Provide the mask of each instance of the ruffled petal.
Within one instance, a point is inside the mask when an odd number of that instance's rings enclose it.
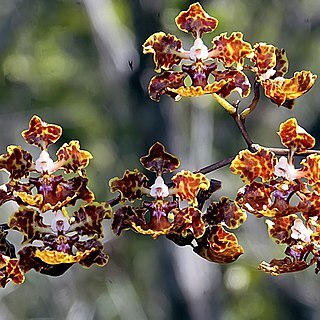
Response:
[[[14,146],[12,145],[7,147],[7,154],[0,155],[0,169],[4,169],[9,172],[10,178],[15,180],[20,179],[29,175],[32,164],[33,166],[32,156],[30,153],[24,150],[19,146]]]
[[[126,170],[122,178],[117,177],[113,178],[109,181],[110,191],[113,192],[119,192],[121,196],[121,201],[124,202],[127,200],[132,202],[137,199],[141,199],[142,195],[148,193],[147,185],[148,179],[144,174],[136,169],[133,171]]]
[[[297,124],[297,120],[294,118],[292,118],[280,124],[280,128],[278,134],[280,137],[282,144],[288,148],[288,149],[292,150],[297,153],[302,153],[311,148],[315,146],[315,139],[301,127]]]
[[[218,24],[218,20],[208,15],[203,9],[201,5],[197,2],[189,6],[189,8],[187,11],[183,11],[177,16],[175,20],[176,24],[181,31],[187,32],[192,34],[194,38],[198,38],[202,36],[203,33],[211,32],[215,30]]]
[[[187,73],[184,72],[166,71],[163,74],[153,77],[150,81],[148,89],[149,95],[152,100],[159,102],[161,96],[165,94],[176,100],[179,100],[179,95],[171,90],[184,86],[184,80],[187,76]]]
[[[253,50],[250,43],[243,41],[243,34],[240,32],[234,32],[227,38],[227,33],[223,33],[216,37],[212,40],[213,48],[211,52],[209,53],[211,58],[216,58],[224,63],[225,67],[230,67],[236,63],[237,69],[241,70],[244,63],[244,58],[253,56]]]
[[[48,124],[44,122],[37,116],[33,116],[29,123],[29,129],[23,131],[22,134],[27,143],[37,146],[43,149],[47,149],[48,145],[55,143],[61,136],[62,132],[62,128],[58,125]]]
[[[153,54],[155,65],[155,72],[161,72],[161,69],[166,70],[170,70],[174,65],[178,65],[181,62],[183,55],[181,55],[182,41],[175,36],[170,34],[166,34],[163,32],[159,32],[152,35],[147,39],[143,45],[143,54],[149,54],[149,53]]]
[[[198,245],[194,248],[194,252],[195,252],[206,260],[218,263],[229,263],[235,261],[244,251],[242,247],[238,243],[236,236],[232,233],[226,231],[221,225],[216,225],[218,226],[213,226],[207,230],[203,237],[197,240]]]
[[[176,196],[178,196],[180,200],[187,200],[191,204],[197,205],[197,199],[196,197],[199,190],[202,189],[206,190],[209,188],[210,184],[209,180],[201,173],[193,173],[189,171],[183,170],[176,174],[172,179],[175,185],[175,192]]]
[[[89,162],[93,157],[88,151],[82,150],[80,149],[80,145],[79,141],[74,140],[66,143],[58,150],[56,154],[58,158],[59,167],[64,169],[65,173],[76,173],[82,169],[86,168],[88,166]]]
[[[157,175],[162,175],[163,173],[167,173],[171,172],[175,170],[180,166],[180,162],[178,158],[171,154],[166,151],[164,146],[161,143],[157,142],[150,147],[148,155],[141,157],[140,160],[141,164],[148,170],[157,173]]]
[[[261,147],[258,151],[252,152],[246,149],[239,152],[239,153],[232,162],[230,166],[231,172],[235,174],[239,174],[242,180],[246,183],[250,183],[259,177],[263,181],[269,181],[273,176],[274,172],[274,168],[276,164],[276,158],[272,152]]]

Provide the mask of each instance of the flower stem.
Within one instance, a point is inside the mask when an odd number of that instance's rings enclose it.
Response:
[[[213,93],[212,95],[223,108],[231,115],[234,115],[232,114],[236,113],[237,109],[233,106],[226,100],[218,95],[219,94]]]
[[[255,109],[258,102],[260,98],[260,83],[256,81],[255,80],[254,87],[254,96],[252,101],[250,105],[245,109],[241,112],[241,118],[244,119]]]

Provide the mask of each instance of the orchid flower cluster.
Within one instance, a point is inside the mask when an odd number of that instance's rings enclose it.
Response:
[[[279,106],[292,109],[295,100],[311,89],[317,77],[309,71],[295,72],[292,78],[283,78],[288,70],[288,61],[284,50],[265,43],[251,44],[243,40],[242,32],[234,32],[228,37],[226,32],[214,37],[211,46],[206,46],[202,39],[203,34],[213,32],[218,24],[218,20],[208,15],[198,3],[193,3],[187,11],[182,11],[175,20],[179,29],[192,35],[194,41],[189,50],[184,49],[182,41],[173,35],[158,32],[149,37],[143,45],[143,53],[153,54],[156,72],[161,73],[150,80],[149,91],[150,98],[158,102],[162,95],[167,95],[177,101],[182,97],[191,97],[209,94],[231,115],[248,147],[230,158],[222,160],[196,171],[179,170],[180,160],[172,154],[158,141],[150,147],[148,154],[140,158],[140,163],[149,173],[143,173],[137,169],[125,171],[122,177],[112,178],[109,182],[111,193],[118,193],[114,198],[105,202],[96,202],[94,194],[89,188],[85,170],[92,158],[88,151],[81,150],[79,141],[74,140],[61,146],[56,153],[56,160],[52,159],[47,149],[62,136],[62,127],[46,123],[37,116],[31,118],[28,129],[23,131],[22,135],[26,143],[37,148],[36,157],[19,146],[9,146],[5,154],[0,155],[0,169],[8,172],[8,179],[0,188],[0,206],[10,201],[16,204],[17,209],[7,221],[0,221],[0,286],[4,288],[9,281],[19,284],[24,282],[26,273],[32,269],[49,276],[60,276],[76,263],[87,268],[93,265],[105,266],[109,260],[103,245],[104,232],[102,224],[104,220],[111,219],[111,230],[119,237],[126,229],[156,239],[162,235],[179,246],[190,246],[196,254],[209,261],[219,263],[232,263],[245,252],[233,231],[245,223],[248,212],[258,218],[265,218],[269,235],[277,244],[286,245],[285,258],[261,263],[258,268],[273,275],[302,270],[314,265],[316,274],[320,271],[320,151],[312,149],[316,140],[292,118],[281,124],[278,133],[284,148],[269,148],[253,143],[246,129],[245,120],[257,106],[262,88],[266,97]],[[214,192],[221,188],[221,182],[204,175],[229,164],[230,172],[239,175],[245,184],[237,193],[234,200],[224,197],[214,201]],[[231,103],[225,99],[236,91],[242,100],[248,96],[253,86],[253,98],[250,105],[240,110],[240,100]],[[13,232],[21,233],[23,240],[20,246],[12,244],[9,239]],[[250,83],[247,71],[254,74],[254,84]],[[303,158],[298,164],[296,158]]]
[[[247,145],[247,149],[241,151],[231,159],[225,159],[200,170],[207,173],[229,164],[231,172],[239,175],[245,184],[238,192],[234,201],[222,198],[218,204],[210,204],[203,213],[203,220],[208,224],[219,217],[220,208],[224,208],[224,226],[231,227],[226,220],[227,215],[226,204],[232,204],[231,217],[242,216],[234,221],[235,226],[244,221],[246,212],[260,218],[266,218],[269,235],[278,244],[286,246],[284,259],[274,259],[269,263],[263,261],[258,268],[273,275],[303,270],[314,264],[316,273],[320,272],[320,212],[318,208],[320,203],[320,155],[320,151],[311,149],[315,146],[315,139],[297,124],[296,119],[291,118],[280,125],[279,136],[285,149],[263,147],[253,143],[246,129],[245,120],[257,106],[260,96],[260,87],[264,92],[265,96],[277,105],[292,109],[296,99],[310,90],[314,84],[317,77],[307,70],[295,72],[292,78],[284,78],[288,70],[288,61],[285,50],[262,42],[253,45],[243,40],[242,32],[233,32],[229,37],[226,32],[214,37],[210,46],[205,45],[202,39],[203,34],[214,32],[219,21],[206,13],[199,3],[193,3],[187,11],[183,11],[174,19],[179,29],[192,35],[195,41],[189,50],[185,49],[181,40],[174,35],[158,32],[149,37],[143,45],[143,53],[153,55],[157,75],[152,78],[149,85],[149,96],[156,101],[160,101],[161,96],[167,95],[177,101],[184,97],[191,97],[209,94],[231,115]],[[248,97],[253,86],[253,99],[249,106],[240,110],[239,106],[242,99]],[[205,241],[211,239],[210,249],[221,242],[221,238],[217,235],[204,237]],[[240,100],[230,102],[225,99],[234,92],[238,93]],[[250,83],[247,71],[254,74],[254,83]],[[212,250],[202,256],[212,261]],[[211,226],[207,229],[206,234],[210,234],[216,228]],[[233,239],[227,239],[228,243],[235,248]],[[295,161],[298,157],[305,157],[299,164]],[[208,247],[207,242],[200,251]]]
[[[201,172],[182,170],[171,177],[171,182],[166,184],[163,178],[163,174],[171,173],[180,166],[180,161],[173,155],[167,152],[162,144],[158,142],[149,149],[149,154],[141,158],[140,161],[144,168],[156,174],[156,178],[150,187],[147,177],[136,169],[132,171],[126,170],[122,178],[115,177],[109,181],[111,192],[120,192],[122,205],[114,214],[112,228],[115,234],[120,235],[123,230],[130,229],[142,234],[150,235],[155,239],[164,234],[168,239],[181,246],[192,246],[195,253],[210,261],[221,263],[226,263],[234,261],[243,253],[243,249],[238,243],[236,236],[227,230],[238,228],[246,219],[246,213],[235,202],[225,198],[218,202],[212,202],[206,211],[203,211],[204,206],[214,191],[218,190],[221,185],[220,181],[214,180],[209,181]],[[135,206],[125,204],[125,202],[134,202]]]
[[[111,218],[111,206],[107,203],[100,203],[94,202],[94,193],[87,187],[88,181],[85,171],[92,156],[89,152],[80,149],[79,141],[74,140],[61,146],[56,153],[57,161],[52,160],[47,148],[61,137],[62,131],[61,127],[43,122],[39,117],[35,116],[31,119],[28,129],[21,133],[27,143],[40,149],[36,159],[27,151],[18,146],[8,146],[7,153],[0,156],[0,168],[5,170],[9,173],[8,182],[1,186],[0,195],[0,206],[11,200],[18,205],[17,211],[10,217],[8,223],[0,224],[0,286],[4,287],[10,280],[17,284],[24,282],[26,272],[33,269],[41,273],[54,276],[61,275],[76,262],[87,268],[94,264],[102,266],[107,263],[108,257],[103,251],[103,244],[99,241],[103,238],[102,220]],[[10,230],[16,230],[23,235],[22,247],[17,253],[14,246],[6,239]],[[72,176],[68,178],[61,174],[57,174],[58,170]],[[76,208],[75,204],[80,202],[82,204]],[[70,206],[72,213],[67,212]]]

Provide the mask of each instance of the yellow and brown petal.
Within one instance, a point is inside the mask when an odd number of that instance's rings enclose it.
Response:
[[[51,265],[62,264],[66,263],[71,264],[78,262],[83,259],[84,259],[90,255],[92,251],[93,251],[97,250],[94,248],[89,249],[91,250],[87,250],[83,252],[79,251],[78,251],[73,255],[64,252],[53,250],[44,250],[36,249],[34,256],[34,257],[38,258],[45,263]]]
[[[176,157],[166,151],[164,146],[161,143],[157,142],[150,147],[148,155],[141,157],[140,160],[141,164],[149,171],[156,172],[158,176],[164,173],[168,173],[173,171],[177,169],[180,165],[180,160]]]
[[[24,236],[22,244],[30,243],[34,240],[40,240],[43,232],[50,232],[50,228],[43,223],[43,219],[38,211],[34,209],[21,206],[11,217],[8,224],[12,229],[20,231]]]
[[[86,235],[87,236],[91,236],[95,235],[96,239],[102,238],[103,234],[102,221],[105,219],[110,219],[112,214],[112,210],[111,206],[107,203],[99,203],[95,202],[95,203],[88,204],[79,208],[73,215],[74,221],[70,228],[75,231],[82,236]]]
[[[226,231],[221,225],[216,225],[218,226],[213,226],[208,229],[202,238],[197,240],[198,246],[194,248],[194,252],[195,252],[206,260],[218,263],[230,263],[236,260],[244,251],[242,247],[238,243],[236,236],[232,233]]]
[[[280,182],[273,185],[268,185],[257,182],[253,182],[245,186],[239,190],[236,199],[237,204],[242,208],[258,217],[272,217],[270,218],[285,216],[301,211],[298,207],[290,205],[290,198],[298,189],[297,184],[290,184],[284,181],[285,182]]]
[[[252,152],[246,149],[239,152],[239,153],[232,162],[230,166],[231,172],[235,174],[239,174],[242,180],[246,183],[250,183],[259,177],[264,182],[269,181],[273,176],[274,172],[274,168],[276,164],[276,158],[272,152],[261,147],[258,151]]]
[[[179,98],[178,94],[173,92],[172,89],[176,89],[180,87],[184,86],[184,80],[187,76],[187,73],[183,72],[165,71],[163,74],[153,77],[150,81],[148,89],[149,95],[152,100],[159,102],[162,95],[166,94],[175,100]]]
[[[32,155],[28,152],[24,150],[19,146],[11,145],[7,147],[7,153],[0,155],[0,169],[4,169],[9,172],[10,178],[15,180],[23,178],[28,176],[33,164]]]
[[[187,200],[191,204],[197,205],[197,201],[196,197],[199,190],[202,189],[206,190],[209,188],[210,184],[209,180],[205,176],[204,174],[200,173],[193,173],[190,171],[183,170],[178,173],[172,178],[172,182],[174,182],[175,186],[175,195],[179,197],[180,200]]]
[[[274,276],[277,276],[284,273],[289,273],[294,272],[301,271],[309,267],[311,265],[307,263],[307,262],[303,260],[301,261],[292,259],[288,257],[287,257],[283,259],[274,259],[269,263],[268,263],[264,261],[258,266],[258,269],[270,274]]]
[[[219,93],[221,91],[223,92],[224,87],[228,84],[228,80],[223,79],[222,80],[208,84],[204,87],[200,86],[183,86],[176,88],[168,88],[169,91],[181,97],[185,97],[200,96],[207,94]]]
[[[140,172],[136,169],[133,171],[126,170],[124,173],[122,178],[117,177],[113,178],[109,181],[110,191],[114,193],[118,191],[121,196],[121,202],[125,202],[127,200],[132,202],[137,199],[141,199],[144,194],[148,193],[147,184],[148,186],[148,178],[144,174]]]
[[[55,143],[61,136],[62,132],[62,128],[58,125],[48,124],[42,121],[39,117],[35,115],[31,119],[29,123],[29,128],[21,133],[27,143],[34,145],[46,150],[49,145]]]
[[[217,225],[223,223],[230,229],[234,229],[238,228],[241,224],[245,222],[247,217],[246,212],[235,202],[231,200],[226,197],[222,197],[219,202],[215,202],[211,203],[207,209],[207,213],[205,215],[204,219],[207,224],[212,225]]]
[[[56,154],[58,158],[59,167],[63,168],[66,173],[77,173],[78,171],[87,167],[92,156],[88,151],[82,150],[80,148],[80,144],[78,140],[74,140],[66,143],[58,150]]]
[[[213,49],[210,53],[210,57],[215,58],[223,62],[225,67],[230,67],[234,64],[236,65],[237,69],[241,70],[244,63],[245,58],[250,58],[253,54],[253,50],[250,43],[243,41],[243,34],[240,32],[234,32],[227,38],[227,33],[223,33],[216,37],[212,41],[213,45]]]
[[[282,77],[287,73],[288,69],[288,61],[285,50],[283,48],[281,49],[276,47],[275,49],[276,59],[276,64],[274,68],[276,71],[276,72],[273,77],[275,78],[278,77]]]
[[[212,17],[205,12],[199,2],[189,5],[188,11],[183,11],[177,16],[175,20],[176,24],[181,31],[187,32],[192,34],[194,38],[200,38],[204,32],[205,33],[211,32],[215,30],[218,24],[218,20]]]
[[[317,76],[312,74],[310,71],[301,71],[299,72],[295,72],[293,77],[289,79],[278,77],[274,79],[267,79],[261,82],[265,92],[265,95],[271,99],[275,103],[279,106],[287,106],[285,103],[288,101],[292,101],[298,98],[311,89],[315,82]],[[289,103],[290,108],[294,107],[292,103]]]
[[[269,45],[265,43],[257,43],[254,47],[254,54],[252,59],[254,66],[257,70],[258,79],[262,79],[264,80],[273,76],[276,72],[275,68],[277,60],[276,51],[276,47],[272,46],[274,45]]]
[[[239,95],[243,98],[247,97],[250,93],[250,90],[251,86],[249,81],[247,77],[243,72],[235,70],[227,70],[223,71],[218,71],[214,72],[215,79],[218,83],[222,80],[228,81],[227,82],[224,86],[223,85],[219,91],[216,91],[220,96],[225,97],[223,98],[228,97],[231,93],[235,91],[239,93]]]
[[[196,208],[192,207],[189,207],[184,209],[175,211],[174,218],[170,232],[180,234],[185,237],[187,236],[189,231],[191,231],[195,239],[197,239],[203,236],[206,230],[204,222],[202,218],[202,212]]]
[[[182,49],[182,41],[175,36],[170,34],[166,34],[163,32],[159,32],[152,35],[147,39],[143,45],[143,54],[153,54],[155,65],[155,72],[161,72],[161,69],[165,70],[169,70],[175,65],[179,65],[181,61],[184,56],[181,51]]]
[[[298,124],[296,118],[291,118],[282,123],[281,123],[278,134],[280,137],[282,144],[291,150],[297,153],[302,153],[311,148],[315,146],[315,139],[301,127]]]
[[[305,176],[308,180],[308,184],[312,185],[314,190],[319,194],[320,194],[320,154],[314,154],[307,156],[301,163],[303,167],[302,171],[304,172]]]
[[[11,281],[16,284],[20,284],[24,282],[25,278],[24,272],[21,269],[18,259],[14,258],[13,259],[7,256],[0,254],[0,287],[4,288],[7,283]]]
[[[115,212],[113,218],[112,225],[111,227],[114,233],[119,236],[121,234],[122,230],[126,230],[132,228],[132,225],[146,226],[147,223],[145,218],[146,210],[145,208],[134,208],[130,206],[122,206]]]
[[[292,232],[291,227],[293,226],[294,222],[298,217],[298,216],[294,214],[282,217],[278,217],[274,219],[270,220],[266,220],[266,223],[268,227],[268,230],[270,238],[274,240],[277,244],[290,244],[292,241],[291,234]]]

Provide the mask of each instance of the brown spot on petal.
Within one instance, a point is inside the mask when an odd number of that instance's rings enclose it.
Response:
[[[143,53],[146,54],[152,53],[154,57],[155,67],[155,72],[161,72],[161,69],[165,70],[169,70],[175,65],[179,65],[182,59],[179,55],[179,52],[182,48],[182,41],[173,35],[169,34],[166,34],[162,32],[159,32],[152,35],[147,39],[143,45]]]
[[[298,261],[287,257],[283,259],[274,259],[269,263],[268,263],[264,261],[258,266],[258,269],[270,274],[274,276],[277,276],[284,273],[288,273],[300,271],[305,269],[309,267],[310,265],[305,261]]]
[[[203,9],[201,5],[198,2],[191,5],[187,11],[183,11],[177,16],[175,20],[178,27],[181,30],[192,34],[194,38],[201,37],[203,33],[211,32],[215,30],[218,24],[218,20],[208,15]]]
[[[189,203],[197,205],[197,201],[196,197],[199,190],[202,189],[206,190],[209,188],[210,184],[209,180],[201,173],[193,173],[189,171],[183,170],[177,174],[171,179],[174,183],[177,190],[176,193],[180,200],[187,200]]]
[[[226,231],[221,225],[213,226],[208,229],[202,238],[198,239],[198,246],[194,248],[194,252],[209,261],[220,263],[229,263],[235,261],[244,251],[242,247],[238,243],[236,236],[232,233]]]
[[[66,143],[56,152],[58,159],[59,163],[66,173],[70,173],[72,172],[77,173],[78,171],[87,167],[92,156],[89,152],[84,150],[80,150],[80,145],[79,141],[74,140]]]
[[[251,152],[248,150],[243,150],[239,152],[239,153],[232,162],[230,166],[231,172],[235,174],[239,174],[241,178],[245,183],[249,183],[253,181],[258,178],[261,178],[262,181],[269,181],[273,176],[274,171],[274,167],[276,163],[276,159],[274,155],[271,151],[261,148],[256,152]]]
[[[121,202],[128,200],[132,202],[137,199],[141,199],[142,195],[144,194],[147,187],[148,178],[142,173],[136,169],[133,171],[126,170],[122,178],[117,177],[113,178],[109,181],[110,191],[112,192],[116,192],[118,191],[121,195]]]
[[[275,103],[279,106],[292,107],[293,103],[292,102],[288,105],[284,103],[287,101],[290,101],[298,98],[311,89],[315,82],[317,76],[312,74],[310,71],[302,71],[298,72],[295,72],[293,78],[287,79],[280,77],[273,79],[267,79],[261,83],[265,91],[265,95],[271,99]]]
[[[293,150],[297,153],[304,153],[307,149],[311,149],[315,144],[315,139],[302,128],[297,124],[297,120],[295,118],[291,118],[281,124],[279,130],[278,134],[280,137],[282,144],[289,149]]]
[[[29,129],[23,131],[22,134],[27,143],[37,146],[43,149],[47,149],[48,145],[56,142],[60,137],[62,133],[62,128],[59,126],[51,124],[44,123],[38,116],[33,116],[29,123]]]
[[[10,175],[10,179],[20,179],[29,175],[30,168],[31,168],[33,163],[32,160],[32,155],[28,152],[24,150],[19,146],[14,146],[12,145],[7,147],[7,154],[0,155],[0,169],[4,169],[8,171]]]
[[[228,39],[227,33],[223,33],[216,37],[212,40],[213,46],[214,44],[212,56],[216,58],[223,62],[226,67],[229,67],[235,64],[238,66],[243,66],[245,58],[251,56],[253,51],[250,43],[243,41],[243,34],[240,32],[233,32]]]

